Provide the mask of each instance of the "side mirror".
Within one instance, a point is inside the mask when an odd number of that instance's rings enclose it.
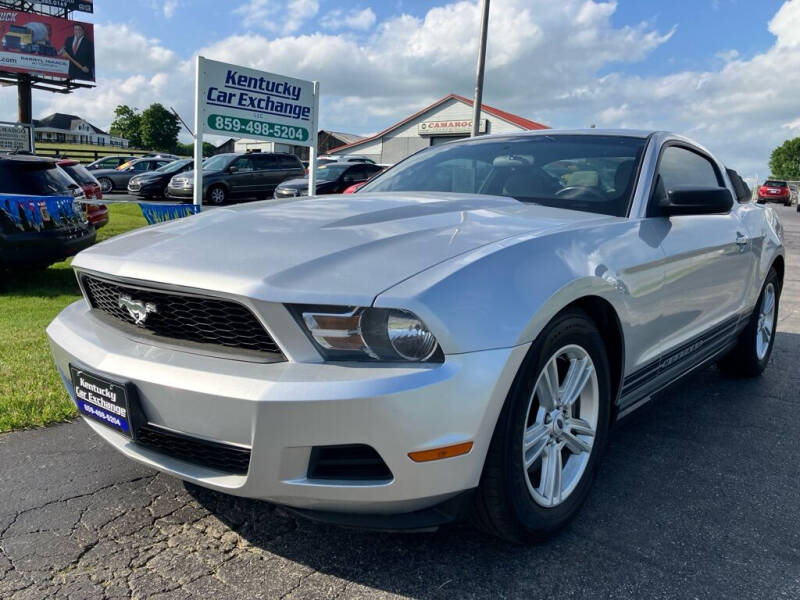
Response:
[[[668,191],[659,198],[657,204],[662,214],[666,216],[679,215],[696,215],[728,213],[733,205],[733,199],[730,191],[723,187],[708,187],[676,186]]]
[[[239,170],[239,168],[235,166],[229,166],[227,170],[228,170],[228,172],[232,174],[238,172]]]

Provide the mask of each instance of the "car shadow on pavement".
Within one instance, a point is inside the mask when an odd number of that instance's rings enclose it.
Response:
[[[253,545],[300,566],[305,588],[332,576],[349,582],[345,597],[375,594],[375,590],[417,598],[514,597],[778,597],[800,586],[800,548],[796,518],[796,482],[800,480],[800,458],[794,438],[800,423],[797,408],[800,379],[795,360],[800,353],[800,334],[779,333],[771,363],[762,378],[750,380],[723,377],[715,368],[704,369],[679,383],[615,428],[590,496],[575,520],[554,538],[542,544],[525,547],[504,543],[482,534],[465,523],[444,527],[434,533],[399,534],[358,531],[310,522],[263,502],[236,498],[187,484],[187,490],[199,503]]]

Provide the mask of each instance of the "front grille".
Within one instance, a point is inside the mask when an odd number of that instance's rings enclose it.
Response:
[[[208,441],[169,431],[148,424],[137,428],[136,442],[166,455],[211,468],[231,474],[242,475],[247,473],[249,465],[251,450],[218,442]]]
[[[146,288],[130,287],[88,275],[82,275],[81,279],[89,302],[93,308],[130,327],[136,325],[136,321],[127,308],[119,304],[122,295],[144,304],[152,304],[156,310],[147,314],[143,325],[136,327],[136,332],[146,332],[158,337],[181,342],[189,342],[250,351],[280,354],[279,347],[250,310],[237,302],[215,298],[167,292]]]
[[[351,445],[319,446],[313,447],[310,458],[307,477],[311,479],[365,481],[363,480],[390,481],[393,477],[391,471],[375,449],[370,446],[361,444]]]

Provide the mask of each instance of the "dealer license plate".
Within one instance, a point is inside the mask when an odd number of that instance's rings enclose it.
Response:
[[[70,371],[75,393],[75,400],[79,410],[83,415],[100,422],[125,435],[132,437],[132,432],[129,403],[126,387],[120,384],[90,373],[70,364]]]

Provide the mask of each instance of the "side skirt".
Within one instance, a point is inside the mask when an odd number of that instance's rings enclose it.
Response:
[[[663,390],[687,375],[712,363],[722,356],[734,346],[740,333],[747,325],[753,313],[749,312],[743,315],[732,317],[638,370],[624,378],[621,392],[617,404],[617,419],[624,417],[649,401],[654,394]]]

